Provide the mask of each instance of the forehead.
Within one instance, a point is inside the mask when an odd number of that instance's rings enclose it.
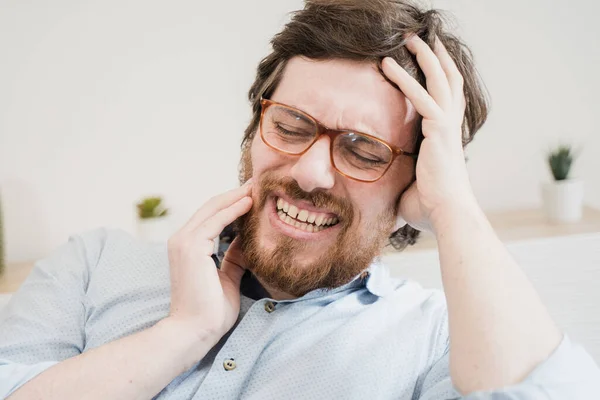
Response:
[[[412,141],[412,127],[416,115],[413,107],[401,92],[388,83],[379,72],[375,64],[371,63],[337,59],[327,60],[313,60],[295,56],[289,61],[284,71],[282,79],[271,97],[272,100],[292,106],[309,114],[328,127],[338,129],[348,129],[371,134],[400,147],[407,147]]]

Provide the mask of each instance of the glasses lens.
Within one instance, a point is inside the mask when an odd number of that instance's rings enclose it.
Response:
[[[384,144],[376,140],[360,134],[349,132],[338,136],[334,142],[333,147],[333,159],[336,167],[343,173],[351,177],[362,180],[369,181],[377,180],[383,175],[391,161],[393,155],[391,149]]]
[[[303,152],[313,141],[317,132],[317,127],[311,119],[301,113],[288,108],[277,105],[271,105],[266,111],[261,122],[262,135],[267,144],[280,150],[292,154],[298,154]]]

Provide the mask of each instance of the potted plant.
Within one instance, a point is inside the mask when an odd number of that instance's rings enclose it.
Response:
[[[550,170],[554,179],[553,182],[547,183],[543,186],[543,199],[545,211],[548,218],[551,222],[576,222],[580,220],[582,215],[584,190],[583,181],[570,177],[571,168],[577,156],[570,145],[561,145],[549,152],[547,159]]]
[[[137,205],[137,212],[138,216],[137,225],[137,234],[140,239],[150,242],[166,242],[171,233],[170,228],[169,210],[165,208],[161,197],[155,196],[143,198]]]

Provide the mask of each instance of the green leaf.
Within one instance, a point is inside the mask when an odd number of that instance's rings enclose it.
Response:
[[[575,155],[570,145],[561,145],[553,151],[549,153],[548,157],[548,161],[552,175],[556,181],[567,180],[575,158]]]
[[[156,218],[165,216],[168,214],[168,210],[162,206],[162,197],[153,196],[144,198],[136,205],[138,212],[138,217],[142,219]]]

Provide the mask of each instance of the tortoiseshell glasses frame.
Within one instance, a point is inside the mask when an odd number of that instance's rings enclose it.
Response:
[[[260,102],[262,109],[260,119],[260,133],[262,141],[269,147],[279,152],[290,155],[300,156],[306,153],[322,135],[327,135],[330,139],[330,158],[333,168],[341,175],[350,179],[361,182],[370,183],[375,182],[382,178],[389,169],[396,158],[400,156],[406,156],[416,160],[419,154],[407,152],[387,142],[372,135],[355,131],[330,129],[310,115],[296,108],[267,99],[261,98]],[[377,176],[370,179],[366,179],[354,176],[341,170],[336,164],[334,153],[334,143],[339,135],[348,135],[352,137],[352,141],[361,138],[383,145],[382,149],[389,151],[389,159],[386,166],[377,172]],[[274,106],[281,107],[300,119],[313,123],[315,128],[314,138],[306,143],[304,148],[300,151],[291,151],[280,148],[269,142],[264,132],[265,118],[268,109]]]

